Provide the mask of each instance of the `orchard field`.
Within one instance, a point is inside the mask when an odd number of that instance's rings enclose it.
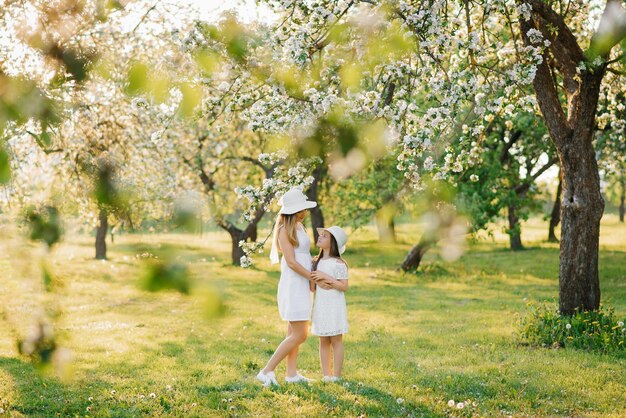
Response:
[[[371,227],[355,233],[345,257],[351,268],[351,286],[347,295],[351,330],[347,336],[344,380],[339,384],[321,383],[316,338],[311,336],[301,349],[300,368],[318,382],[269,389],[261,386],[253,377],[283,337],[284,329],[276,310],[277,269],[260,259],[257,268],[245,269],[229,265],[229,240],[224,233],[123,235],[115,238],[108,261],[93,260],[93,243],[89,237],[69,237],[52,252],[49,263],[59,285],[52,296],[61,313],[56,323],[60,344],[71,352],[64,378],[40,376],[36,368],[16,351],[16,336],[27,329],[42,303],[39,281],[17,279],[5,251],[0,263],[3,278],[1,287],[0,406],[7,416],[360,416],[517,416],[621,417],[626,413],[626,359],[623,354],[603,354],[573,349],[544,348],[525,345],[518,335],[518,322],[530,304],[556,300],[558,289],[558,246],[544,243],[545,223],[534,218],[525,225],[524,237],[529,249],[512,253],[497,234],[494,240],[484,238],[472,244],[458,262],[444,263],[433,250],[419,273],[400,273],[395,270],[420,228],[414,224],[398,225],[398,244],[380,245]],[[626,317],[626,227],[609,214],[602,222],[600,272],[603,299],[614,306],[620,318]],[[192,270],[194,289],[188,296],[174,292],[148,293],[140,288],[141,260],[134,255],[155,252],[165,246],[181,251]],[[205,287],[219,288],[227,310],[220,317],[207,316]],[[462,409],[448,407],[448,401],[471,402]],[[283,365],[276,372],[282,382]]]
[[[0,0],[0,416],[30,417],[69,416],[128,417],[146,416],[547,417],[626,417],[626,1],[617,0]],[[303,338],[308,290],[302,277],[338,291],[346,290],[342,265],[331,273],[305,271],[310,261],[296,238],[303,220],[310,238],[329,256],[339,257],[347,232],[349,334],[345,336],[346,360],[341,382],[325,384],[319,367],[316,338]],[[293,354],[300,343],[299,369],[316,382],[267,388],[276,359],[286,356],[290,378],[298,379]],[[273,230],[288,259],[292,245],[304,264],[269,265]],[[341,292],[328,302],[315,323],[329,323],[345,316]],[[281,307],[295,307],[287,339],[275,300],[281,279]],[[329,327],[328,335],[345,329],[344,321]],[[284,362],[277,368],[279,383],[286,375]]]

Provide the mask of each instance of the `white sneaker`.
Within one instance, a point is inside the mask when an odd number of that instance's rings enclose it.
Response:
[[[322,380],[325,383],[334,383],[339,381],[340,379],[339,377],[333,376],[324,376]]]
[[[286,384],[287,383],[309,383],[313,382],[313,380],[305,377],[298,373],[296,373],[296,375],[292,377],[285,377]]]
[[[256,376],[256,379],[263,383],[263,386],[268,387],[273,384],[279,386],[279,385],[275,377],[275,375],[273,371],[266,374],[261,370]]]

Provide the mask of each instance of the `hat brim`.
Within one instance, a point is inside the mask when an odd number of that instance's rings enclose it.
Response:
[[[316,228],[318,234],[322,232],[322,231],[326,231],[330,233],[333,237],[335,237],[335,241],[337,239],[332,233],[331,231],[330,231],[326,228]],[[346,249],[346,245],[344,244],[339,250],[340,255],[344,253]]]
[[[311,201],[306,201],[299,204],[292,206],[286,207],[288,206],[283,206],[280,211],[279,213],[282,214],[294,214],[303,210],[309,209],[313,208],[317,206],[317,202]]]

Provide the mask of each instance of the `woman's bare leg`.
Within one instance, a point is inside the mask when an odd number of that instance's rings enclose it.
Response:
[[[286,376],[292,377],[296,375],[297,371],[297,359],[299,348],[299,344],[289,352],[286,357]],[[288,323],[288,330],[287,337],[289,337],[293,332],[292,328],[291,323]]]
[[[290,321],[291,333],[279,345],[263,370],[263,373],[267,373],[273,371],[281,361],[287,357],[293,350],[298,348],[307,338],[308,321]],[[297,350],[294,357],[293,365],[296,366],[297,358]],[[293,377],[296,372],[292,371],[294,375],[289,375],[289,369],[287,375],[289,377]]]
[[[332,371],[330,363],[331,359],[331,341],[330,337],[321,336],[319,343],[319,352],[320,360],[323,376],[332,376]]]
[[[342,337],[342,335],[330,336],[330,340],[332,347],[333,352],[334,374],[332,374],[336,377],[340,377],[341,375],[344,359],[344,347]]]

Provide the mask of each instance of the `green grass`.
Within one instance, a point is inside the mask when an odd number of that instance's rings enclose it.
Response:
[[[346,360],[343,384],[300,385],[266,389],[253,379],[282,338],[286,327],[279,319],[275,299],[278,271],[261,257],[256,268],[244,270],[228,265],[230,244],[225,234],[185,235],[117,235],[108,262],[94,261],[91,237],[68,238],[46,258],[57,284],[53,293],[45,294],[37,260],[43,253],[40,248],[5,238],[0,245],[0,319],[0,407],[10,416],[318,416],[444,416],[462,413],[446,406],[449,399],[476,401],[478,416],[625,416],[626,358],[622,353],[609,355],[566,349],[544,349],[523,345],[516,336],[516,324],[529,302],[556,301],[558,293],[558,245],[543,243],[546,225],[534,219],[524,226],[525,251],[511,254],[501,233],[470,244],[464,256],[454,264],[441,261],[435,251],[428,254],[420,274],[403,274],[394,270],[418,237],[418,225],[399,225],[399,244],[379,245],[372,229],[353,234],[346,257],[351,269],[351,288],[347,295],[351,331],[346,337]],[[65,379],[41,376],[27,359],[17,354],[16,339],[26,334],[42,308],[59,313],[55,323],[59,341],[73,355]],[[614,306],[619,317],[626,317],[626,227],[607,215],[602,224],[600,270],[603,301]],[[195,286],[190,297],[170,292],[151,294],[138,289],[143,264],[135,253],[174,251],[190,264]],[[299,366],[305,375],[321,379],[317,357],[317,342],[313,336],[301,348]],[[206,316],[207,290],[213,287],[221,290],[228,310],[222,318],[210,318]],[[280,381],[285,372],[282,364],[277,371]]]

